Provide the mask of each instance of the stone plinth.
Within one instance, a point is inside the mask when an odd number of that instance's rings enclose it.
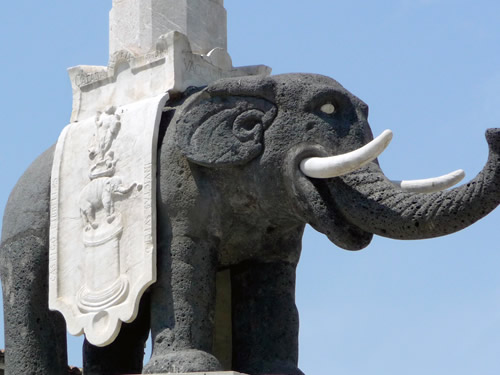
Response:
[[[167,92],[173,93],[182,92],[189,86],[204,86],[221,78],[251,75],[268,75],[272,71],[269,67],[261,65],[233,68],[229,54],[222,49],[216,49],[211,54],[204,56],[193,53],[190,42],[186,36],[179,32],[174,31],[160,37],[156,42],[154,50],[145,55],[138,56],[124,50],[117,52],[111,56],[107,67],[99,66],[79,66],[68,69],[73,89],[73,107],[71,121],[75,122],[93,116],[99,111],[103,111],[109,105],[119,106],[124,105]]]
[[[226,372],[206,372],[186,373],[181,373],[175,375],[247,375],[239,372],[228,371]],[[152,374],[155,375],[172,375],[170,374]]]
[[[138,55],[144,55],[153,49],[158,38],[162,35],[173,31],[177,31],[187,36],[191,44],[193,52],[199,54],[206,54],[214,48],[221,48],[227,51],[227,18],[226,11],[223,5],[223,0],[113,0],[113,7],[110,13],[110,55],[121,50],[126,50]]]

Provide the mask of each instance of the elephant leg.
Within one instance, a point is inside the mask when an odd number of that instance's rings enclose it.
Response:
[[[215,305],[215,291],[216,257],[214,247],[199,239],[183,236],[174,236],[169,247],[160,238],[158,249],[158,278],[157,283],[153,285],[151,292],[151,325],[153,341],[153,351],[151,359],[145,368],[144,373],[176,373],[210,371],[220,371],[222,367],[219,362],[212,354]]]
[[[297,309],[295,303],[295,279],[296,265],[288,262],[275,262],[269,263],[247,262],[231,268],[232,301],[233,311],[233,369],[242,373],[255,374],[273,374],[304,375],[297,367],[298,359],[298,331],[299,325]]]
[[[49,250],[49,221],[50,179],[53,148],[40,156],[29,168],[21,178],[11,194],[5,210],[0,251],[0,272],[2,279],[5,324],[6,374],[55,375],[67,374],[66,328],[61,314],[48,310]]]
[[[106,213],[108,223],[111,223],[114,219],[115,218],[114,213],[114,204],[112,196],[112,194],[107,192],[104,192],[102,197],[102,201],[103,207]]]
[[[124,323],[121,328],[118,337],[110,344],[104,347],[96,347],[85,340],[83,347],[83,370],[86,375],[104,375],[127,374],[134,374],[141,373],[143,366],[145,344],[147,340],[149,332],[149,318],[150,314],[149,307],[149,295],[147,292],[141,299],[138,316],[134,321],[128,324]]]
[[[81,216],[86,228],[89,229],[93,227],[93,223],[95,219],[95,214],[94,210],[92,206],[89,202],[85,202],[80,209]]]

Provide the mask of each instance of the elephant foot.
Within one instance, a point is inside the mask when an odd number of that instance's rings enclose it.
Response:
[[[94,223],[89,223],[85,228],[85,230],[86,232],[97,229],[98,228],[98,224]]]
[[[164,355],[155,355],[153,354],[150,360],[143,370],[143,374],[174,373],[205,372],[216,371],[222,371],[223,369],[219,361],[212,355],[203,351],[193,349],[191,350],[187,350],[175,352],[170,352]]]

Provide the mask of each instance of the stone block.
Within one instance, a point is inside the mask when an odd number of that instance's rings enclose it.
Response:
[[[110,56],[116,52],[124,49],[137,55],[143,55],[151,51],[159,37],[172,31],[177,31],[188,36],[193,52],[199,54],[206,54],[215,48],[227,49],[227,15],[222,0],[113,0],[113,7],[110,13]]]
[[[186,373],[181,373],[175,375],[248,375],[242,373],[230,371],[225,371],[227,372],[206,372]],[[155,375],[171,375],[169,374],[152,374]],[[133,375],[131,374],[130,374],[128,375]]]
[[[222,78],[251,75],[269,75],[271,71],[270,67],[262,66],[232,67],[229,56],[221,49],[217,49],[207,56],[196,54],[192,51],[192,47],[186,35],[177,31],[173,31],[159,37],[153,50],[146,54],[140,56],[124,50],[114,53],[110,58],[108,66],[79,66],[68,69],[73,89],[73,106],[71,122],[81,121],[86,118],[95,116],[96,112],[102,111],[108,106],[122,106],[167,92],[173,93],[182,92],[189,86],[202,86]]]

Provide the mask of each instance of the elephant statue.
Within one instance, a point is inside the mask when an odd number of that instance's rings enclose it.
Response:
[[[446,235],[465,228],[494,210],[500,202],[500,129],[490,129],[485,132],[490,151],[488,161],[478,176],[466,184],[452,189],[427,192],[436,185],[445,189],[440,179],[416,185],[392,182],[383,174],[376,158],[391,138],[390,130],[374,139],[367,120],[369,107],[331,78],[309,74],[289,74],[267,77],[244,77],[219,80],[204,88],[193,88],[169,100],[164,110],[160,126],[157,181],[158,279],[143,296],[137,320],[123,326],[116,340],[108,346],[100,348],[84,343],[84,370],[86,374],[147,373],[175,373],[232,370],[250,374],[304,374],[298,367],[298,314],[295,303],[295,274],[301,251],[301,239],[306,223],[325,235],[336,245],[345,250],[361,250],[369,244],[374,234],[395,239],[422,239]],[[53,152],[51,148],[37,159],[18,182],[7,204],[3,228],[0,260],[6,320],[7,368],[10,374],[64,374],[66,369],[65,326],[60,315],[47,309],[48,249],[50,175]],[[153,343],[152,357],[143,369],[143,349],[150,329]],[[230,318],[218,318],[219,305],[229,311]],[[216,346],[220,332],[228,332],[229,339]],[[220,290],[227,290],[229,298],[220,303]]]

